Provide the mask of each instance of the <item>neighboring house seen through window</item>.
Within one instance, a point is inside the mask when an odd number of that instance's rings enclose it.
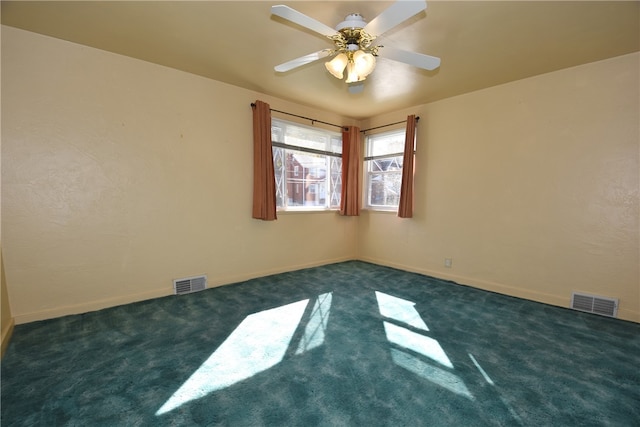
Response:
[[[276,205],[278,210],[303,210],[336,209],[340,207],[341,190],[342,138],[340,133],[301,125],[277,119],[272,119],[272,138],[273,154],[276,188]]]
[[[402,177],[403,155],[405,140],[405,130],[403,129],[367,136],[365,140],[365,204],[365,208],[381,210],[396,210],[399,204],[400,192]]]

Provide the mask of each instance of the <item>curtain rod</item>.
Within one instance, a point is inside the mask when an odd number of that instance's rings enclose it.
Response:
[[[338,125],[307,117],[286,112],[274,109],[270,109],[270,111],[278,112],[279,113],[292,116],[311,121],[312,125],[317,122],[331,126],[338,127],[345,130],[348,129],[344,126]],[[364,133],[367,131],[373,130],[394,125],[404,123],[406,123],[406,120],[403,121],[395,122],[363,130],[359,132]],[[255,109],[256,104],[251,102],[251,107]],[[418,115],[416,118],[416,122],[418,122],[420,118]]]
[[[346,129],[346,127],[342,125],[338,125],[307,117],[290,113],[274,109],[270,109],[270,111],[272,111],[280,113],[287,115],[292,116],[311,121],[312,125],[316,123],[320,123],[331,126],[338,127],[342,129]],[[256,103],[251,103],[251,108],[255,108]]]
[[[404,123],[406,123],[406,120],[402,121],[387,124],[371,128],[362,130],[359,132],[364,133],[368,131],[377,129],[394,125]],[[415,119],[416,121],[417,122],[418,122],[420,118],[418,115]]]

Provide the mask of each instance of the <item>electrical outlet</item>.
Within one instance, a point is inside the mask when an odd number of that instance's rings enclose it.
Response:
[[[452,258],[445,258],[444,262],[444,266],[447,268],[452,268]]]

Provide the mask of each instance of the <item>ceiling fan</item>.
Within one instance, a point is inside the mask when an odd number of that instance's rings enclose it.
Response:
[[[345,69],[348,73],[345,81],[355,92],[362,89],[362,83],[374,69],[377,56],[404,63],[427,70],[434,70],[440,66],[440,58],[376,44],[376,38],[427,8],[426,1],[400,0],[393,4],[371,21],[367,23],[359,13],[353,13],[346,16],[344,21],[338,24],[334,29],[285,5],[276,5],[271,8],[272,14],[309,29],[328,38],[334,43],[334,47],[321,50],[286,62],[275,66],[275,72],[286,72],[306,64],[325,58],[333,56],[331,60],[326,62],[325,66],[332,75],[339,79],[343,79]]]

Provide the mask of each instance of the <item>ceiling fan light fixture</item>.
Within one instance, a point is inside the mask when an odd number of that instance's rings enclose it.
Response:
[[[353,83],[365,80],[366,77],[360,76],[357,71],[355,64],[353,61],[349,61],[346,68],[347,70],[347,78],[344,83]]]
[[[343,73],[349,61],[347,55],[343,53],[339,53],[341,54],[336,55],[332,60],[325,63],[325,67],[333,76],[339,79],[343,79]]]
[[[351,13],[345,17],[344,21],[340,23],[336,26],[336,31],[340,31],[344,29],[361,29],[365,27],[367,23],[364,19],[363,16],[358,13]]]
[[[366,52],[362,50],[358,50],[353,54],[353,58],[354,66],[358,75],[364,78],[368,76],[372,72],[375,67],[376,61],[374,56],[370,53]]]
[[[330,61],[325,62],[325,68],[335,77],[342,80],[346,71],[346,84],[361,82],[374,71],[379,49],[385,46],[376,44],[377,38],[398,25],[426,9],[426,0],[397,0],[371,21],[367,23],[359,13],[351,13],[333,29],[320,22],[285,5],[275,5],[271,7],[272,14],[299,25],[328,38],[334,45],[334,49],[324,49],[278,65],[274,68],[276,72],[285,72],[317,60],[335,55]],[[440,58],[400,49],[388,48],[381,52],[386,59],[403,63],[430,71],[434,70],[440,66]]]
[[[352,83],[364,81],[368,75],[372,72],[375,66],[375,58],[372,54],[359,49],[350,56],[346,67],[347,75],[346,83]]]

